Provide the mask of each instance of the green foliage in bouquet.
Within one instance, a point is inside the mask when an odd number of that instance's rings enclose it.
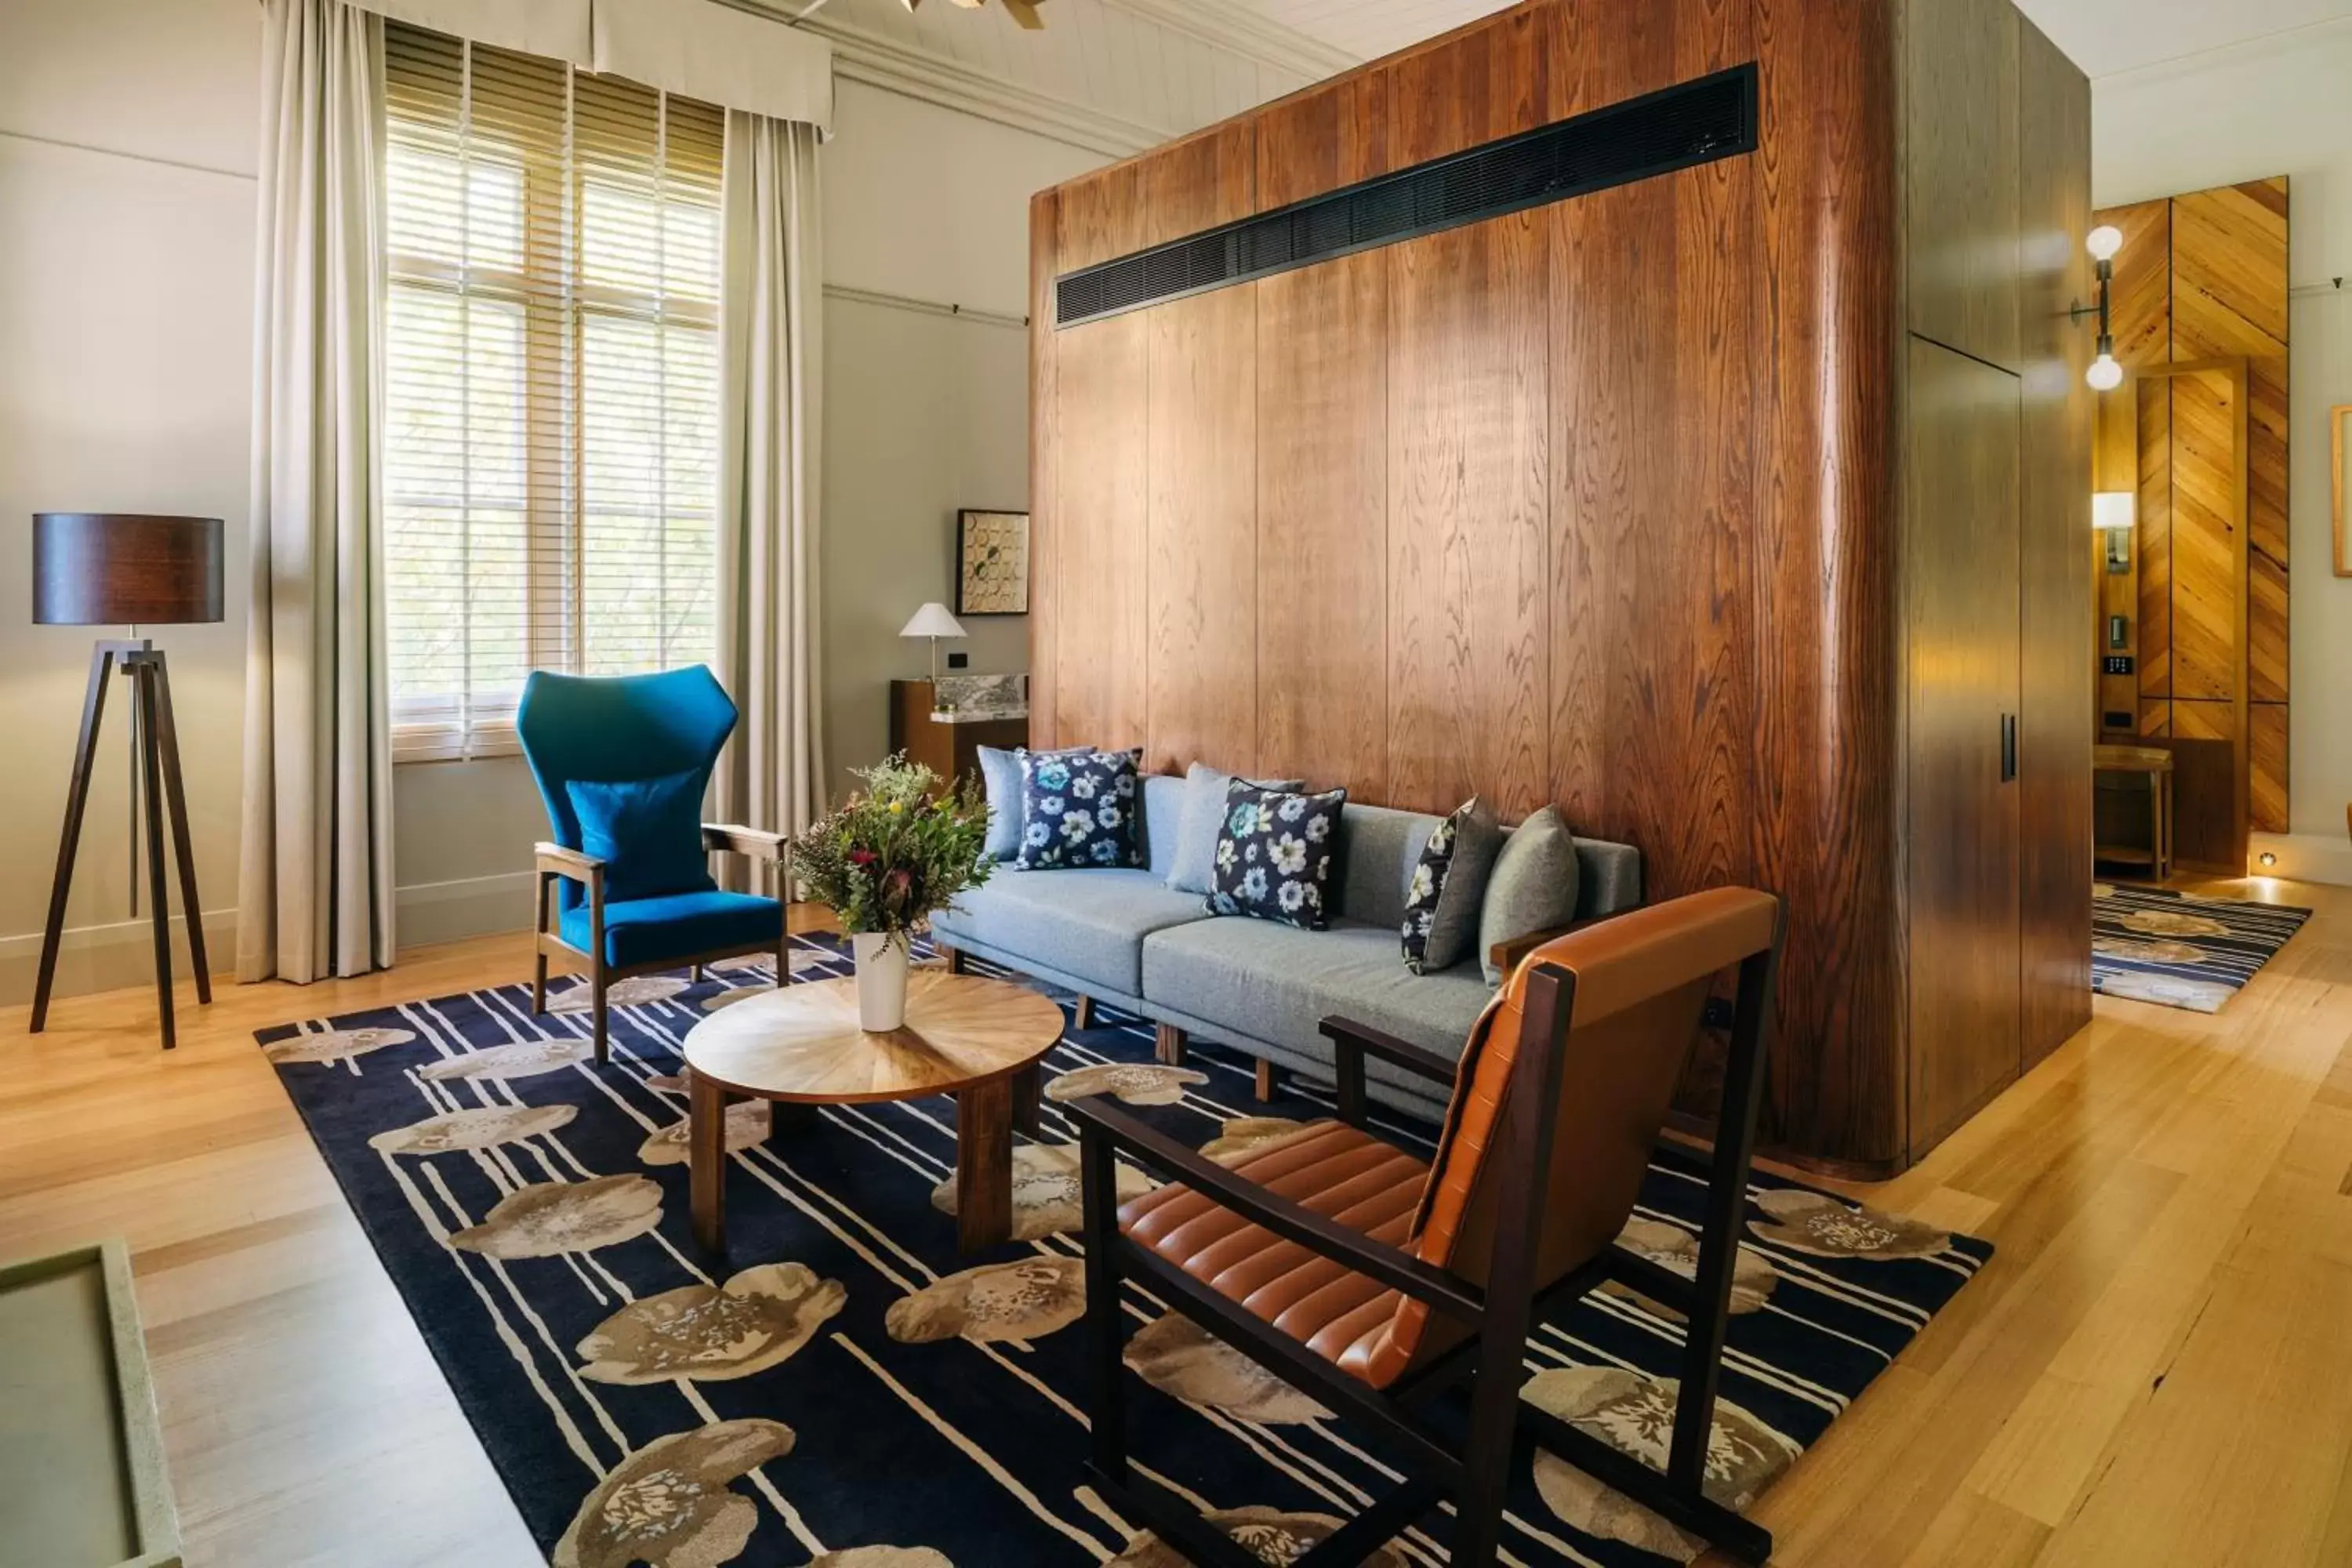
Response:
[[[846,933],[886,932],[901,940],[961,891],[985,882],[994,864],[983,857],[990,813],[979,781],[967,777],[960,789],[937,794],[938,775],[925,765],[908,763],[902,752],[872,768],[855,771],[866,786],[836,810],[814,823],[793,842],[793,872],[815,900],[833,910]]]

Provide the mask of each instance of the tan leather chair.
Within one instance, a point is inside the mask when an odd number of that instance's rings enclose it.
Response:
[[[1459,1064],[1339,1018],[1322,1026],[1336,1046],[1341,1121],[1318,1122],[1229,1168],[1214,1164],[1099,1097],[1071,1103],[1080,1121],[1086,1192],[1094,1477],[1197,1563],[1242,1568],[1254,1561],[1166,1491],[1132,1471],[1125,1458],[1119,1278],[1139,1278],[1205,1328],[1382,1438],[1408,1460],[1405,1481],[1299,1561],[1352,1564],[1449,1494],[1458,1506],[1453,1563],[1469,1568],[1493,1563],[1515,1447],[1523,1425],[1548,1448],[1744,1561],[1764,1562],[1770,1536],[1700,1491],[1763,1072],[1763,1045],[1781,935],[1780,900],[1748,889],[1718,889],[1629,912],[1546,943],[1525,959],[1475,1028]],[[1518,1400],[1524,1343],[1537,1314],[1614,1277],[1686,1313],[1691,1321],[1665,1475]],[[1618,1247],[1717,973],[1737,966],[1739,977],[1696,1282]],[[1367,1055],[1455,1086],[1435,1155],[1428,1163],[1374,1137],[1362,1110]],[[1472,1375],[1467,1445],[1432,1430],[1409,1407]],[[1115,1161],[1122,1152],[1176,1180],[1113,1211]]]

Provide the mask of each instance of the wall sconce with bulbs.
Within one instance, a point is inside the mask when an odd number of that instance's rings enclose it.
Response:
[[[2105,541],[2106,568],[2110,574],[2121,574],[2129,571],[2128,539],[2135,521],[2135,497],[2130,491],[2099,491],[2093,495],[2093,525]]]
[[[2085,380],[2092,388],[2100,392],[2112,391],[2122,384],[2124,369],[2114,357],[2110,310],[2113,262],[2123,243],[2123,233],[2112,225],[2102,225],[2091,230],[2084,244],[2095,260],[2097,292],[2095,307],[2075,304],[2070,313],[2075,321],[2095,310],[2098,324],[2095,359],[2086,370]]]

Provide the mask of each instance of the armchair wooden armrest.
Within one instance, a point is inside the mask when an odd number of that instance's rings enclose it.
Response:
[[[1079,1120],[1082,1141],[1105,1140],[1169,1179],[1177,1180],[1281,1237],[1340,1263],[1474,1326],[1483,1321],[1484,1293],[1458,1277],[1261,1187],[1165,1135],[1099,1095],[1068,1100],[1064,1110]],[[1118,1204],[1113,1193],[1086,1193],[1086,1204]]]
[[[1487,961],[1503,973],[1507,981],[1520,961],[1538,948],[1556,939],[1589,928],[1612,917],[1609,915],[1599,915],[1558,927],[1530,932],[1494,944],[1489,950]]]
[[[535,869],[540,873],[562,876],[586,886],[594,887],[601,883],[606,862],[601,858],[550,842],[541,841],[534,845]]]
[[[1432,1051],[1367,1025],[1331,1015],[1319,1021],[1318,1031],[1333,1042],[1338,1114],[1342,1121],[1359,1128],[1368,1126],[1365,1089],[1365,1057],[1374,1056],[1427,1079],[1451,1086],[1456,1075],[1457,1064]]]
[[[783,859],[788,840],[785,836],[736,825],[708,823],[701,825],[705,851],[737,853],[754,859],[779,861]]]

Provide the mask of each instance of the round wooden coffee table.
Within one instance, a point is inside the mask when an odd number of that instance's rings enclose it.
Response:
[[[859,1027],[855,979],[796,984],[736,1003],[696,1025],[684,1042],[689,1084],[691,1211],[697,1239],[714,1252],[724,1247],[725,1109],[730,1099],[756,1098],[804,1106],[901,1100],[951,1093],[958,1100],[957,1174],[959,1243],[967,1251],[1002,1243],[1011,1235],[1012,1128],[1035,1132],[1037,1064],[1060,1038],[1064,1017],[1055,1003],[1022,985],[925,967],[909,973],[905,1024],[896,1032],[868,1034]]]

